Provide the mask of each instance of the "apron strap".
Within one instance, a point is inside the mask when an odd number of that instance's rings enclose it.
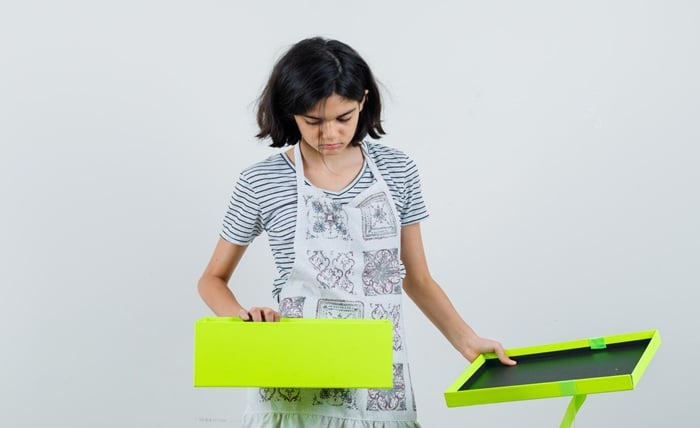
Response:
[[[303,160],[301,154],[300,145],[301,141],[294,146],[294,158],[296,174],[297,188],[299,193],[304,187],[305,178],[303,166]]]

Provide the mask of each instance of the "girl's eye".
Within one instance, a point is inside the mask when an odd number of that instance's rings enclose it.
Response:
[[[347,122],[351,120],[351,117],[346,117],[342,118],[339,118],[337,119],[338,121],[343,123]]]
[[[313,122],[307,121],[305,121],[307,125],[313,126],[317,126],[321,123],[318,121]]]

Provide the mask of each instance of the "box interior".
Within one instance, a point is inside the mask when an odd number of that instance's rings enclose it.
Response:
[[[644,339],[619,343],[609,344],[603,349],[579,348],[513,357],[519,363],[514,366],[505,366],[497,359],[487,359],[481,367],[460,387],[459,391],[475,390],[485,388],[511,386],[582,379],[631,374],[652,339]]]

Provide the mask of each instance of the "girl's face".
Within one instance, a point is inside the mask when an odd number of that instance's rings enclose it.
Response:
[[[355,134],[359,119],[359,115],[364,103],[364,98],[360,101],[351,100],[334,94],[316,104],[306,113],[294,116],[302,137],[302,142],[313,148],[324,155],[331,155],[341,153],[349,146],[352,139]]]

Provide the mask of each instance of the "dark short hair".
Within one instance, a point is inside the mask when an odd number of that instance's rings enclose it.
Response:
[[[276,63],[258,102],[257,122],[260,130],[256,137],[262,139],[269,137],[272,141],[270,147],[282,147],[296,144],[302,137],[293,116],[306,113],[316,104],[334,94],[352,100],[361,101],[368,90],[357,128],[351,143],[357,145],[369,134],[373,139],[379,139],[385,132],[381,124],[381,103],[377,83],[368,65],[354,49],[339,41],[317,37],[302,40],[292,46]]]

